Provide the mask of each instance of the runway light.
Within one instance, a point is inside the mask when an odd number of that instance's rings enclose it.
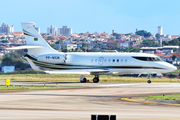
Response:
[[[45,87],[46,87],[45,83],[44,86]]]
[[[58,83],[56,83],[56,87],[58,87]]]

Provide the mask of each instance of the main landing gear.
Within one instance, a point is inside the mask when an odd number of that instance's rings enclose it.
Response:
[[[99,81],[99,75],[95,75],[94,79],[93,77],[93,82],[96,83],[100,82]]]
[[[150,84],[151,82],[151,74],[148,74],[147,78],[150,79],[146,82]]]
[[[86,80],[85,75],[81,75],[80,80],[81,83],[86,83],[87,82],[87,78]],[[100,82],[99,81],[99,75],[95,75],[94,79],[93,77],[93,82],[96,83]]]

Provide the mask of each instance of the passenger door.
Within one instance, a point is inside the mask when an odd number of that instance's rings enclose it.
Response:
[[[104,58],[103,57],[99,57],[98,63],[100,64],[98,65],[102,65],[103,63]]]

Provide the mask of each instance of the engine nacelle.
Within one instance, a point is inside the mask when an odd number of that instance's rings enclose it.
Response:
[[[64,53],[60,53],[56,54],[47,54],[39,55],[37,58],[37,60],[43,62],[56,64],[60,64],[64,63],[64,55],[65,57]]]

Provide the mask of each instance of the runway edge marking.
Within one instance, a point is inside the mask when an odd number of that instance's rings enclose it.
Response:
[[[176,104],[162,103],[156,102],[144,101],[134,100],[126,98],[122,98],[120,99],[124,101],[135,102],[142,103],[155,104],[167,105],[180,106],[180,104]]]

